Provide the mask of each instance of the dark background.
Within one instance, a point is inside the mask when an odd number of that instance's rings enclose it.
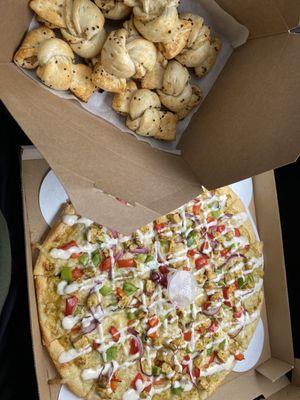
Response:
[[[10,234],[12,261],[12,273],[10,290],[0,317],[0,400],[13,400],[21,398],[32,400],[38,399],[31,340],[28,305],[23,230],[22,207],[20,173],[20,146],[31,143],[8,113],[1,102],[0,105],[0,208],[7,222]],[[300,357],[300,337],[299,296],[300,286],[297,271],[300,267],[299,262],[300,258],[299,253],[300,225],[299,217],[300,203],[300,185],[299,162],[283,167],[275,171],[282,227],[292,321],[295,357]]]

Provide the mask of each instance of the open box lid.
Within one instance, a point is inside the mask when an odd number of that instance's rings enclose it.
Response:
[[[300,115],[298,111],[300,98],[300,36],[287,33],[289,28],[296,25],[300,11],[300,3],[295,0],[252,0],[231,2],[227,0],[218,1],[222,6],[238,20],[250,28],[252,40],[234,52],[218,80],[198,112],[194,117],[179,145],[183,156],[172,155],[153,149],[147,144],[137,141],[133,136],[119,132],[117,128],[85,111],[72,101],[66,101],[50,93],[25,76],[10,60],[28,26],[31,17],[26,1],[15,0],[5,5],[0,5],[0,11],[3,21],[0,27],[1,60],[0,69],[0,97],[20,125],[49,163],[61,180],[78,212],[119,231],[129,233],[160,215],[178,207],[201,192],[201,185],[211,188],[225,185],[293,161],[297,158],[300,146]],[[114,197],[126,200],[131,206],[126,206],[118,201]]]

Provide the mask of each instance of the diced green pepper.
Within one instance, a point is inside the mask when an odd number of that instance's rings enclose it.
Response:
[[[217,201],[215,201],[213,202],[209,204],[208,203],[208,208],[219,208],[219,202]]]
[[[224,280],[219,280],[217,283],[218,286],[220,287],[224,287],[225,285],[225,284]]]
[[[123,285],[123,290],[127,296],[129,296],[136,292],[138,289],[138,287],[137,287],[133,284],[129,282],[125,282]]]
[[[110,286],[106,285],[105,285],[101,287],[99,291],[102,296],[107,296],[111,294],[112,292],[112,288]]]
[[[187,354],[191,353],[191,351],[188,343],[185,350]]]
[[[223,303],[222,303],[221,307],[224,309],[226,309],[231,308],[229,306]]]
[[[183,391],[183,388],[179,387],[176,388],[172,387],[171,390],[172,394],[176,395],[180,395]]]
[[[131,321],[136,319],[136,315],[135,312],[130,311],[127,313],[127,317],[129,321],[130,320]]]
[[[152,375],[156,377],[160,375],[161,373],[161,368],[157,366],[153,366],[152,369]]]
[[[209,347],[211,348],[207,349],[207,356],[211,356],[213,352],[213,347]]]
[[[190,247],[194,245],[195,243],[195,239],[196,233],[197,232],[194,231],[190,232],[190,233],[187,238],[187,246]]]
[[[136,260],[142,263],[145,263],[147,258],[147,254],[138,254],[133,258]]]
[[[217,219],[221,216],[221,211],[219,210],[214,210],[216,211],[212,211],[211,213],[214,218]]]
[[[101,258],[98,250],[95,250],[92,254],[92,261],[95,267],[98,267],[101,261]]]
[[[147,255],[146,261],[145,262],[147,263],[153,261],[154,258],[153,255]]]
[[[240,290],[243,286],[244,284],[244,280],[241,276],[239,279],[238,277],[237,285],[238,283],[238,287]]]
[[[116,359],[117,355],[117,346],[113,346],[111,347],[106,350],[106,360],[107,362],[111,362],[111,361]]]
[[[219,346],[219,349],[224,350],[226,342],[226,339],[225,339],[219,344],[218,348]]]
[[[168,316],[162,315],[164,316],[159,316],[159,318],[162,324],[164,322],[167,317]]]
[[[79,258],[78,260],[81,265],[86,266],[88,264],[89,258],[88,253],[83,253]]]
[[[145,332],[144,331],[141,335],[141,339],[143,343],[146,343],[148,339],[147,337],[147,333]]]
[[[60,277],[63,281],[70,282],[72,281],[72,272],[70,267],[63,267],[60,274]]]
[[[78,305],[75,310],[74,315],[77,316],[80,314],[81,314],[81,313],[83,309],[83,305]]]
[[[169,242],[168,241],[164,239],[160,239],[159,241],[161,246],[164,248],[168,248],[169,244]]]

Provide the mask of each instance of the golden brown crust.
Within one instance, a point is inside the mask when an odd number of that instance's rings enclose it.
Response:
[[[63,13],[64,0],[31,0],[29,5],[36,14],[44,20],[48,21],[49,23],[54,25],[58,27],[65,27],[65,22],[64,18]]]
[[[97,87],[105,91],[111,92],[114,93],[120,93],[125,90],[126,90],[126,79],[121,78],[117,78],[117,77],[106,72],[102,65],[100,63],[96,63],[96,64],[93,71],[92,78],[93,82],[96,86]]]
[[[53,262],[46,254],[54,245],[58,245],[59,243],[63,243],[65,237],[67,237],[72,230],[72,227],[69,226],[62,223],[62,217],[69,214],[72,215],[76,213],[74,208],[70,203],[66,203],[59,217],[49,232],[44,242],[40,247],[40,252],[36,263],[34,269],[34,275],[44,275],[48,276],[50,275],[54,275],[55,271]]]
[[[72,66],[72,80],[71,84],[70,89],[78,98],[85,102],[87,102],[96,89],[96,87],[92,81],[92,68],[84,64],[77,64]]]
[[[56,292],[56,285],[59,280],[58,278],[42,276],[35,276],[35,282],[36,292],[38,309],[39,319],[42,332],[43,341],[46,345],[50,343],[54,340],[62,336],[65,332],[61,325],[61,316],[64,306],[62,298]]]
[[[160,124],[158,132],[153,136],[157,139],[158,139],[166,141],[172,141],[176,139],[176,127],[178,122],[178,118],[176,114],[174,114],[171,112],[163,111],[159,111],[160,117]]]
[[[190,21],[186,20],[180,20],[178,28],[175,31],[170,41],[163,43],[158,43],[158,48],[162,53],[168,60],[175,58],[185,47],[190,34],[192,25]]]
[[[131,81],[128,81],[126,86],[126,90],[120,93],[115,94],[113,98],[112,107],[115,111],[122,115],[126,116],[129,114],[129,110],[130,102],[135,91],[138,89],[136,84],[134,81],[130,80]]]
[[[38,65],[38,59],[37,57],[38,53],[38,49],[40,45],[43,41],[47,39],[54,38],[55,34],[52,30],[45,26],[41,26],[27,33],[21,45],[17,51],[14,56],[14,62],[20,67],[28,69],[35,69]]]

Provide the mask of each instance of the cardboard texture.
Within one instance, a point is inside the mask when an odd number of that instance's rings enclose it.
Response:
[[[0,27],[0,97],[12,114],[58,175],[79,212],[123,233],[128,233],[152,220],[157,216],[176,208],[200,193],[202,185],[213,188],[231,183],[293,161],[298,157],[300,146],[300,115],[298,111],[300,96],[300,36],[288,34],[288,29],[296,25],[300,14],[300,6],[298,0],[252,0],[240,1],[218,0],[218,4],[249,28],[252,39],[234,52],[200,110],[196,114],[179,144],[183,156],[167,154],[154,149],[129,135],[120,133],[115,127],[81,109],[75,102],[62,100],[48,92],[27,77],[10,62],[25,32],[32,16],[28,9],[26,0],[13,0],[0,5],[1,22]],[[120,204],[113,197],[123,198],[130,203],[131,207]],[[88,198],[94,207],[86,206]],[[204,6],[211,0],[201,0]]]
[[[245,373],[239,373],[231,372],[220,389],[211,399],[220,400],[231,398],[233,400],[251,400],[261,394],[268,396],[285,387],[289,382],[284,375],[287,370],[292,368],[285,357],[276,359],[280,354],[284,354],[287,350],[292,352],[292,343],[285,280],[281,278],[284,274],[284,264],[278,263],[276,273],[273,273],[274,268],[272,256],[273,248],[267,245],[265,250],[266,266],[265,296],[268,309],[264,306],[262,310],[262,318],[265,330],[265,340],[263,352],[255,369]],[[57,379],[57,374],[47,353],[42,344],[38,321],[34,288],[34,281],[32,270],[37,254],[32,245],[43,240],[48,229],[47,225],[42,216],[39,206],[39,189],[42,181],[49,169],[48,163],[40,157],[39,153],[26,149],[23,154],[22,169],[24,212],[28,284],[33,345],[37,378],[41,400],[57,400],[60,385]],[[268,173],[254,179],[255,195],[250,207],[254,220],[257,220],[261,238],[266,244],[273,243],[282,248],[277,214],[265,213],[264,209],[268,207],[274,210],[276,206],[276,195],[273,177],[272,173]],[[282,329],[282,323],[283,317],[288,326],[284,333],[285,341],[271,341],[276,326]],[[277,280],[281,282],[280,292],[272,301],[268,301],[270,295],[267,279],[271,281],[270,285],[276,286]],[[276,318],[270,325],[269,319],[271,314],[275,314]],[[270,192],[268,196],[262,196],[266,189]],[[273,227],[270,229],[261,229],[265,226]],[[256,205],[256,197],[261,200]],[[276,223],[271,223],[274,218]],[[30,160],[33,157],[37,159]],[[283,306],[279,305],[283,302]]]

